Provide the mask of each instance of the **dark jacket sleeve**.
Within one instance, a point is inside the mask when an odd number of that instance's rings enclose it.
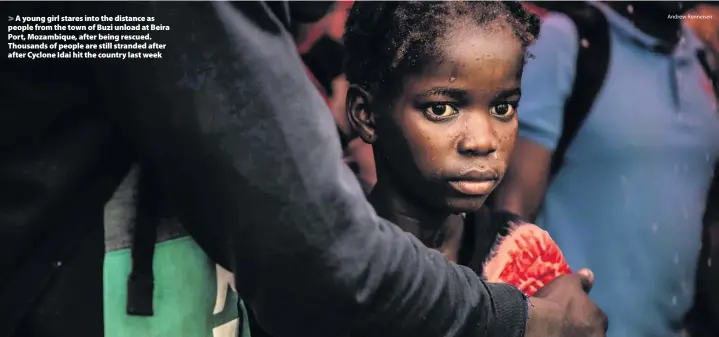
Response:
[[[154,40],[168,45],[161,60],[104,61],[97,75],[113,115],[160,174],[183,223],[210,256],[234,270],[240,295],[250,304],[262,326],[275,336],[337,337],[348,336],[494,336],[505,337],[522,336],[527,314],[527,300],[512,286],[484,283],[471,270],[453,264],[375,214],[350,170],[340,161],[340,145],[330,112],[305,75],[284,24],[290,15],[283,15],[282,4],[206,2],[148,3],[125,3],[127,15],[156,17],[156,24],[168,25],[171,30],[151,33]]]

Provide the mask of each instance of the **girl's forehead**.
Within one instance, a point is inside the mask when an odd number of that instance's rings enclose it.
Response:
[[[445,39],[441,40],[436,46],[436,54],[429,59],[433,64],[427,67],[429,71],[434,68],[460,68],[471,66],[490,66],[486,63],[494,63],[498,61],[511,61],[523,58],[524,54],[524,50],[521,41],[513,35],[512,31],[490,31],[477,30],[473,31],[467,31],[449,36]]]
[[[454,36],[458,41],[454,43],[450,41],[438,48],[438,56],[432,58],[423,66],[422,70],[405,78],[404,93],[409,94],[427,90],[432,87],[443,87],[462,88],[470,92],[477,90],[482,93],[494,92],[496,88],[509,89],[516,87],[524,64],[524,50],[519,39],[502,34],[485,33],[463,36]]]
[[[470,17],[465,17],[457,20],[452,20],[446,21],[445,27],[441,30],[440,39],[451,39],[457,36],[462,37],[468,35],[473,35],[482,34],[486,35],[503,34],[513,34],[513,26],[505,19],[500,17],[484,22],[478,22]]]
[[[463,58],[464,54],[469,53],[473,55],[477,54],[481,57],[496,52],[502,53],[515,51],[515,50],[523,52],[522,43],[514,34],[512,28],[508,26],[496,24],[491,24],[488,26],[480,26],[476,24],[458,24],[448,28],[433,41],[431,46],[426,46],[420,47],[428,51],[426,54],[430,59],[430,61],[443,62],[449,59]]]

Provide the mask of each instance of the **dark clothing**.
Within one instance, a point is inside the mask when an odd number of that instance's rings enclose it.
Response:
[[[485,274],[483,270],[485,264],[492,256],[492,252],[496,245],[505,237],[509,234],[512,223],[518,224],[522,222],[519,217],[513,214],[505,212],[493,212],[487,207],[482,207],[480,210],[464,218],[461,236],[461,243],[458,254],[457,264],[468,267],[477,275],[481,277]],[[271,335],[260,326],[252,312],[248,312],[248,320],[252,337],[271,337]],[[407,223],[396,222],[399,228],[408,228]],[[413,223],[415,220],[408,218],[400,218]],[[438,247],[431,247],[434,249],[440,248]]]
[[[155,17],[156,23],[171,27],[169,31],[151,31],[153,40],[168,45],[161,60],[9,60],[3,64],[3,109],[0,131],[3,154],[0,158],[0,258],[2,295],[18,291],[17,274],[48,243],[71,229],[82,234],[59,249],[45,291],[25,317],[39,325],[32,330],[15,329],[16,336],[101,336],[101,287],[88,287],[81,297],[76,294],[83,284],[62,281],[63,270],[84,270],[83,279],[101,281],[103,249],[90,243],[101,239],[102,205],[120,182],[136,155],[155,169],[183,224],[213,259],[235,272],[239,291],[264,327],[275,336],[337,337],[350,335],[379,336],[522,336],[527,317],[526,298],[512,286],[484,283],[468,268],[453,265],[374,213],[349,169],[340,160],[340,147],[330,112],[305,75],[287,28],[291,20],[286,3],[220,2],[122,2],[96,3],[3,3],[10,15],[122,15]],[[81,311],[95,324],[81,324],[72,317]],[[43,275],[44,263],[32,271]],[[0,327],[9,323],[0,315]]]

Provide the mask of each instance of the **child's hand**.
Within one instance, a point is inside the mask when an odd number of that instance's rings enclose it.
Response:
[[[500,282],[512,284],[530,297],[541,288],[559,276],[572,273],[558,246],[552,239],[547,232],[533,224],[524,223],[520,225],[513,225],[513,229],[496,246],[492,258],[484,265],[484,275],[489,282]]]

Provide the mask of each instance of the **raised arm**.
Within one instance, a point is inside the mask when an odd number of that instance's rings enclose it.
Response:
[[[556,14],[548,14],[543,21],[540,37],[530,51],[536,57],[527,62],[522,80],[522,97],[519,112],[519,136],[512,158],[510,169],[496,192],[496,208],[514,213],[529,221],[533,221],[546,192],[550,170],[552,155],[561,135],[563,120],[564,103],[571,93],[575,70],[578,46],[576,28],[568,17]]]
[[[250,305],[262,326],[275,336],[335,337],[340,336],[522,336],[527,318],[527,301],[517,289],[506,285],[484,283],[469,269],[451,264],[438,253],[426,249],[420,242],[378,217],[367,202],[355,178],[340,160],[340,148],[331,114],[306,77],[285,26],[288,19],[285,3],[236,2],[170,3],[122,3],[132,15],[155,16],[157,23],[170,26],[172,30],[152,33],[153,38],[168,45],[161,60],[128,60],[103,64],[100,73],[113,114],[161,176],[183,223],[209,255],[235,272],[239,293]]]

